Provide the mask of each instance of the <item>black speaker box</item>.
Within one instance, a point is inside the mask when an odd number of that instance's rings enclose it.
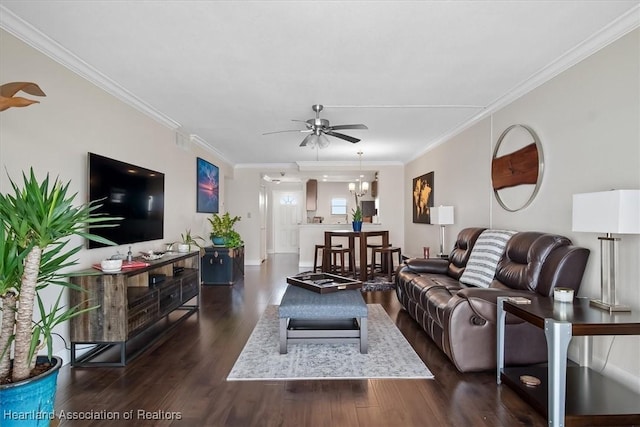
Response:
[[[149,286],[155,286],[162,282],[166,279],[166,275],[164,274],[149,274]]]

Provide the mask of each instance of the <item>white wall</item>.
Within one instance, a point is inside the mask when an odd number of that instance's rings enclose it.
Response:
[[[407,253],[405,241],[404,212],[409,209],[403,201],[404,172],[404,167],[397,165],[381,165],[375,168],[378,172],[378,200],[379,204],[378,217],[378,221],[384,228],[389,230],[389,238],[391,244],[402,248],[403,253]]]
[[[447,240],[451,245],[456,233],[462,228],[475,225],[522,230],[535,230],[562,234],[572,239],[575,244],[589,248],[591,253],[579,296],[599,297],[599,248],[596,234],[571,232],[572,194],[613,189],[640,188],[640,30],[635,30],[496,113],[407,165],[405,172],[405,205],[410,206],[410,179],[427,172],[435,171],[435,204],[452,204],[456,210],[455,225],[447,227]],[[528,208],[514,213],[503,210],[493,197],[490,179],[490,163],[492,151],[498,137],[507,126],[518,123],[529,125],[537,132],[544,150],[545,170],[540,192]],[[640,262],[640,236],[624,235],[620,246],[619,299],[632,307],[635,312],[640,311]],[[621,336],[616,338],[604,372],[636,390],[640,390],[640,337]],[[411,224],[410,211],[405,213],[407,247],[416,248],[429,244],[438,245],[438,236],[434,226]],[[597,369],[602,367],[611,343],[611,337],[602,337],[594,339],[594,364]],[[572,342],[574,355],[577,346]],[[422,234],[424,238],[413,237]]]
[[[165,204],[164,239],[131,245],[135,255],[142,250],[165,248],[162,243],[176,241],[188,227],[193,233],[208,237],[210,230],[206,214],[196,214],[196,157],[201,157],[219,166],[221,178],[221,209],[224,209],[225,191],[224,175],[233,174],[231,167],[197,145],[191,145],[185,150],[177,146],[175,132],[127,105],[0,29],[0,82],[35,81],[48,96],[37,99],[42,102],[25,108],[13,108],[0,113],[0,191],[7,193],[10,188],[7,174],[15,181],[21,181],[21,173],[32,167],[40,178],[49,173],[71,183],[70,191],[77,192],[76,202],[81,203],[87,201],[87,152],[93,152],[165,173]],[[122,247],[83,250],[78,254],[79,269],[88,267],[92,264],[119,251],[126,254],[127,246]],[[67,361],[67,355],[60,341],[56,341],[54,350]],[[68,323],[60,327],[59,333],[68,340]],[[52,299],[58,291],[48,290]],[[82,244],[81,239],[76,239],[75,244]]]
[[[235,226],[236,231],[240,234],[245,244],[245,264],[250,265],[259,265],[261,262],[259,241],[260,237],[260,217],[259,194],[261,179],[259,172],[251,169],[236,169],[233,178],[226,181],[227,185],[227,210],[233,216],[237,215],[242,218]]]
[[[409,206],[404,213],[407,253],[420,255],[424,246],[430,247],[432,255],[438,253],[440,227],[436,225],[413,223],[412,212],[412,179],[427,173],[434,171],[434,184],[433,188],[434,206],[454,206],[454,224],[445,227],[445,253],[449,253],[454,243],[456,236],[461,229],[471,226],[488,227],[490,222],[490,196],[492,191],[490,183],[490,169],[481,165],[489,165],[491,160],[490,133],[490,120],[485,120],[432,150],[426,155],[406,165],[404,182],[405,206]]]

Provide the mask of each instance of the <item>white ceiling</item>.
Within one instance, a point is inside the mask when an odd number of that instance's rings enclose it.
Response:
[[[179,125],[181,134],[194,135],[232,164],[252,164],[357,160],[357,151],[364,151],[363,161],[407,162],[475,120],[496,109],[638,25],[640,0],[614,1],[122,1],[0,1],[0,24],[18,37],[34,33],[26,23],[69,52],[76,69],[125,100]],[[312,104],[324,104],[321,116],[334,124],[365,123],[370,130],[343,131],[362,140],[358,145],[330,137],[331,145],[321,151],[298,147],[306,133],[261,134],[272,131],[305,128],[291,119],[304,120],[314,117]]]

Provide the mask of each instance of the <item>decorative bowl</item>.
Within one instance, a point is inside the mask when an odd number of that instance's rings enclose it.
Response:
[[[101,261],[101,269],[104,271],[119,271],[122,267],[122,259],[109,259]]]

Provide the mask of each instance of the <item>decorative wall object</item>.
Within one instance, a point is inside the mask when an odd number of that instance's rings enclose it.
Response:
[[[219,213],[219,168],[211,163],[201,158],[197,158],[197,212],[206,213]]]
[[[434,183],[434,172],[431,172],[413,179],[413,209],[413,223],[421,223],[430,224],[430,209],[433,205]]]
[[[10,82],[12,83],[7,83],[0,86],[0,111],[4,111],[12,107],[23,107],[28,106],[34,103],[39,103],[39,101],[17,96],[16,93],[22,91],[28,94],[38,96],[46,96],[46,95],[37,84],[30,82]]]
[[[501,207],[508,211],[513,212],[526,208],[533,200],[537,194],[541,185],[544,165],[542,146],[537,135],[530,127],[520,124],[516,124],[508,127],[500,136],[494,149],[491,167],[492,184],[496,198]]]

